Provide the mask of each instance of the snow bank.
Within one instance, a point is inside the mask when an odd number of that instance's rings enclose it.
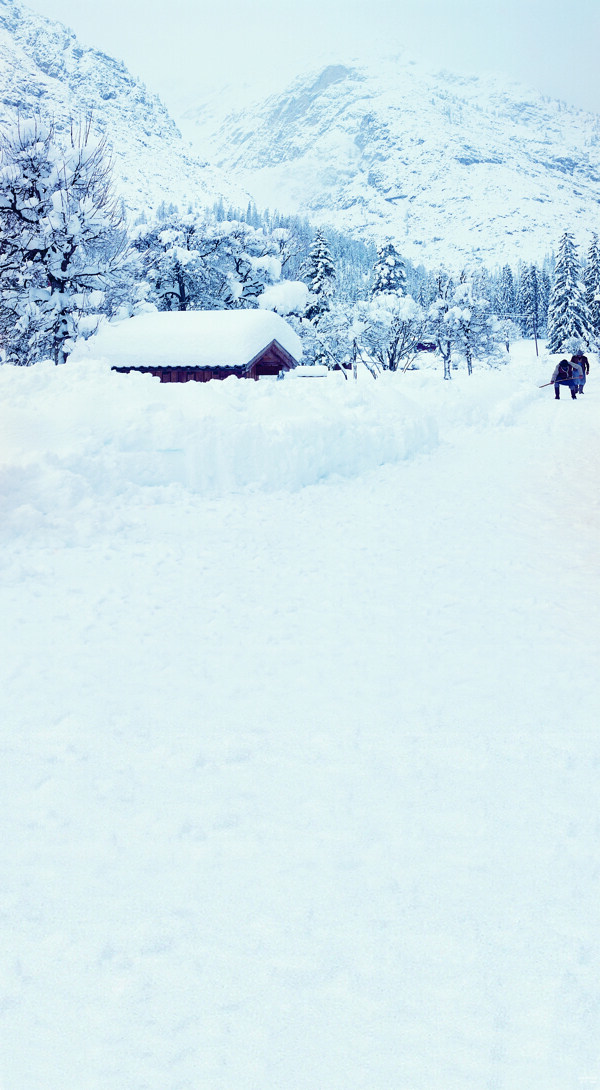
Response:
[[[150,375],[112,373],[101,360],[70,361],[63,369],[47,363],[31,368],[0,367],[0,422],[2,430],[0,457],[0,504],[4,515],[26,530],[48,515],[91,500],[96,493],[117,495],[141,487],[178,486],[196,495],[211,497],[245,491],[295,491],[333,477],[354,478],[385,464],[394,464],[435,448],[441,431],[449,437],[455,429],[493,425],[512,426],[532,400],[549,394],[536,388],[552,373],[548,359],[536,360],[527,346],[513,354],[509,367],[478,369],[470,378],[460,369],[451,382],[443,382],[437,362],[423,358],[421,368],[404,374],[383,374],[375,381],[365,370],[356,382],[340,373],[320,373],[318,381],[299,381],[293,372],[282,381],[260,379],[257,383],[233,378],[213,383],[162,384]]]
[[[28,369],[0,367],[0,395],[3,441],[1,460],[5,514],[20,508],[20,518],[69,505],[98,491],[121,493],[131,486],[180,486],[196,494],[212,496],[249,489],[293,491],[335,475],[353,477],[383,464],[411,458],[437,444],[436,421],[405,396],[403,384],[390,375],[375,383],[368,375],[363,382],[345,381],[342,374],[330,374],[315,382],[261,380],[257,383],[234,378],[212,383],[162,384],[150,375],[111,373],[102,362],[88,361],[57,368],[48,363]]]

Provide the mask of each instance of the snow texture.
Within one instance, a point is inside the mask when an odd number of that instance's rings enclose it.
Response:
[[[113,366],[167,366],[224,367],[245,366],[275,339],[298,363],[302,355],[302,345],[299,337],[283,318],[273,312],[262,310],[221,310],[217,311],[181,311],[146,313],[119,322],[105,323],[94,338],[79,343],[72,356],[73,361],[102,358]]]
[[[309,297],[309,289],[303,281],[287,280],[266,287],[258,299],[258,306],[265,309],[271,309],[282,315],[292,314],[303,315],[306,309]]]
[[[378,379],[331,374],[312,381],[162,385],[149,376],[112,374],[102,363],[0,369],[2,832],[0,840],[0,1080],[3,1090],[263,1090],[277,1087],[298,1090],[556,1090],[597,1085],[600,1078],[600,996],[598,828],[599,509],[594,467],[599,455],[595,356],[584,398],[555,400],[548,382],[553,363],[516,344],[506,367],[441,380],[438,364]]]

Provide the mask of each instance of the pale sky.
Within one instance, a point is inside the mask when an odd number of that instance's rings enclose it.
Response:
[[[411,59],[465,73],[495,72],[531,85],[542,92],[600,114],[600,74],[597,56],[600,49],[600,0],[213,0],[52,0],[26,0],[31,9],[69,25],[83,42],[124,61],[130,69],[169,104],[184,96],[199,97],[228,83],[253,84],[258,89],[282,86],[312,64],[373,57],[378,53],[406,53]]]

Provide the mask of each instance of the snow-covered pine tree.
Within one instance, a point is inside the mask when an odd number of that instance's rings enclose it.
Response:
[[[104,141],[92,138],[90,122],[72,127],[63,144],[57,138],[53,124],[38,117],[30,121],[20,120],[3,138],[0,145],[2,168],[0,176],[0,325],[9,360],[29,364],[50,353],[58,364],[66,361],[69,347],[84,317],[103,304],[102,289],[117,270],[127,247],[120,206],[111,189],[111,168]]]
[[[510,266],[507,264],[502,267],[497,302],[497,316],[501,319],[507,318],[514,319],[516,314],[516,297],[513,274]]]
[[[536,353],[538,348],[538,338],[541,332],[540,313],[541,304],[540,283],[540,275],[534,263],[523,268],[521,275],[519,287],[519,302],[521,330],[525,337],[533,337],[536,345]]]
[[[540,328],[540,334],[544,336],[548,334],[548,313],[551,290],[551,277],[546,269],[542,268],[541,272],[538,279],[540,296],[539,310]]]
[[[501,271],[496,307],[498,322],[498,331],[508,353],[510,349],[510,344],[518,330],[516,325],[520,312],[520,303],[518,291],[515,285],[515,280],[510,266],[506,263]]]
[[[590,331],[596,343],[600,340],[600,247],[598,235],[594,233],[589,247],[584,275],[585,297],[589,315]]]
[[[581,276],[581,271],[573,234],[566,231],[560,240],[548,310],[548,350],[552,353],[561,352],[567,341],[574,338],[589,344],[590,334],[590,320],[585,299],[585,291]]]
[[[333,294],[336,274],[328,242],[322,230],[318,230],[311,247],[306,268],[305,278],[313,297],[309,303],[305,316],[307,318],[316,324],[324,313],[330,308],[330,300]]]
[[[379,293],[387,293],[401,295],[406,293],[406,271],[405,266],[393,243],[389,242],[378,248],[376,262],[374,267],[373,276],[372,296],[376,297]]]
[[[472,289],[472,285],[468,282],[465,269],[461,273],[455,293],[454,299],[456,310],[456,335],[458,343],[465,356],[468,374],[472,375],[472,368],[475,330],[474,325],[475,310]]]
[[[437,296],[438,292],[438,280],[436,274],[430,271],[424,271],[423,275],[419,278],[418,290],[415,294],[416,299],[423,308],[427,310]]]

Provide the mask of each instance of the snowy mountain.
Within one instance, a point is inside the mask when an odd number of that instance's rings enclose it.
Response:
[[[257,205],[307,215],[315,224],[330,225],[363,238],[393,239],[405,255],[430,267],[441,261],[455,267],[475,253],[489,264],[544,258],[568,227],[584,245],[598,224],[600,173],[600,117],[546,98],[534,90],[491,77],[463,77],[446,71],[433,73],[402,57],[371,66],[336,64],[300,77],[286,90],[223,116],[224,93],[187,108],[179,121],[184,137],[160,99],[131,75],[123,63],[80,43],[70,29],[31,12],[20,0],[0,0],[0,120],[37,111],[53,114],[58,127],[93,110],[96,128],[106,134],[115,156],[116,183],[131,213],[153,209],[163,200],[185,209],[189,202],[210,206],[217,200],[244,208],[251,193]],[[251,95],[247,88],[233,102],[249,103]]]
[[[220,172],[195,157],[159,98],[131,75],[124,64],[96,50],[81,46],[73,32],[58,22],[49,20],[32,12],[18,0],[0,0],[0,122],[14,117],[18,110],[23,116],[38,111],[54,116],[58,129],[72,116],[80,119],[92,111],[96,128],[106,134],[114,154],[116,186],[131,211],[152,208],[164,200],[184,207],[189,200],[208,206],[221,197],[234,204],[246,203],[247,195],[239,192]]]
[[[446,71],[433,73],[403,58],[395,58],[373,68],[339,65],[303,76],[285,91],[223,120],[208,116],[205,104],[186,113],[183,123],[212,161],[233,172],[259,205],[297,211],[322,224],[329,224],[363,237],[393,238],[408,257],[429,265],[438,260],[454,263],[475,250],[486,262],[541,259],[554,247],[564,228],[570,228],[583,243],[599,225],[600,117],[546,98],[525,86],[504,83],[495,77],[461,77]]]

